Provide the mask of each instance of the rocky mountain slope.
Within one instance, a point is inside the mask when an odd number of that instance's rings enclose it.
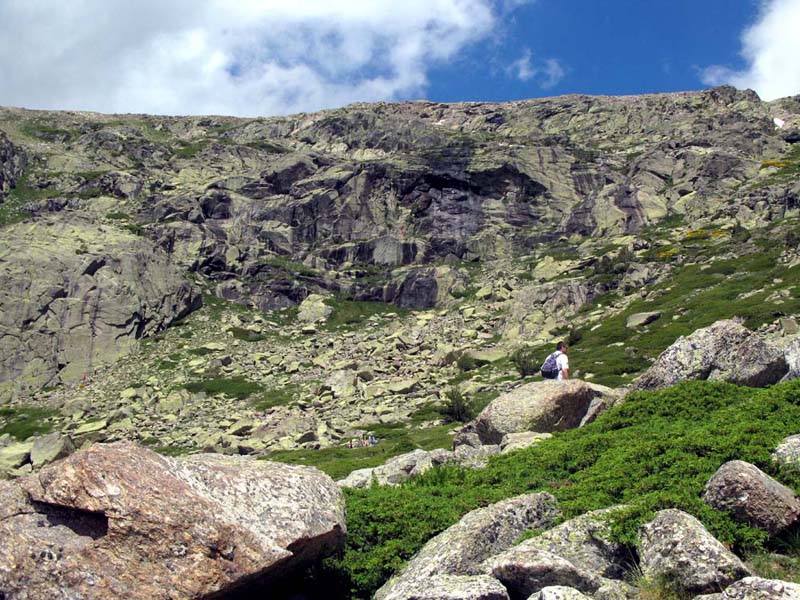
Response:
[[[800,203],[800,98],[764,103],[752,92],[717,87],[703,92],[629,97],[574,96],[499,104],[380,103],[280,118],[162,117],[0,109],[0,393],[7,428],[35,413],[37,423],[87,439],[136,439],[177,452],[207,448],[234,454],[327,448],[377,426],[403,444],[439,446],[448,440],[438,408],[454,390],[476,409],[515,385],[520,376],[511,359],[536,364],[556,337],[570,335],[577,374],[603,384],[626,385],[678,337],[733,315],[779,336],[800,308],[798,230]]]

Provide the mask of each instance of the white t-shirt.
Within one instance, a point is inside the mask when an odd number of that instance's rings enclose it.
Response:
[[[563,369],[569,369],[568,357],[566,353],[560,352],[556,358],[556,364],[558,371],[557,380],[563,380]]]

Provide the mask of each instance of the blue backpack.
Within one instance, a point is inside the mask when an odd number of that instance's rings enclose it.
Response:
[[[557,351],[548,356],[542,365],[541,372],[544,379],[557,379],[560,370],[558,368],[557,363],[557,359],[561,352]]]

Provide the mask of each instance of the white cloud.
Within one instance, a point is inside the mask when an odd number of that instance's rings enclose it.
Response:
[[[539,86],[544,89],[552,88],[562,80],[566,73],[564,68],[557,59],[550,58],[539,61],[534,60],[531,50],[526,47],[521,57],[509,65],[506,72],[524,82],[535,79]]]
[[[706,68],[702,73],[703,82],[710,85],[729,84],[739,88],[752,88],[764,99],[768,100],[800,93],[800,0],[768,0],[763,2],[757,22],[744,31],[742,38],[742,55],[747,63],[747,67],[740,71],[717,65]]]
[[[390,100],[424,94],[429,68],[453,60],[462,49],[489,36],[509,10],[533,0],[239,0],[230,3],[224,0],[73,0],[64,3],[45,0],[1,0],[0,5],[0,104],[35,108],[183,114],[218,114],[263,115],[313,110],[359,101]]]

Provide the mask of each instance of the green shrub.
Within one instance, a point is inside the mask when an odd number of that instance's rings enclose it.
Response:
[[[769,454],[783,437],[800,431],[800,380],[761,390],[707,382],[687,382],[664,391],[634,394],[584,428],[564,432],[529,449],[495,457],[486,469],[471,471],[448,466],[429,472],[398,488],[378,487],[367,490],[347,490],[348,512],[348,540],[342,558],[327,562],[328,577],[348,581],[354,598],[366,598],[426,542],[470,510],[517,494],[547,490],[556,496],[565,518],[618,504],[629,505],[611,524],[613,538],[635,546],[638,527],[658,510],[672,506],[697,516],[722,542],[741,552],[765,548],[766,534],[735,521],[702,502],[701,493],[708,479],[725,462],[736,458],[750,462],[800,491],[800,475],[776,471]]]
[[[539,373],[543,360],[541,356],[541,348],[523,346],[515,351],[512,356],[512,362],[522,377],[529,377]]]
[[[471,407],[457,387],[454,387],[446,392],[446,400],[440,411],[447,422],[459,422],[463,423],[475,418]]]
[[[474,370],[479,366],[477,362],[473,357],[466,353],[462,353],[457,359],[456,364],[460,372],[465,373]]]

